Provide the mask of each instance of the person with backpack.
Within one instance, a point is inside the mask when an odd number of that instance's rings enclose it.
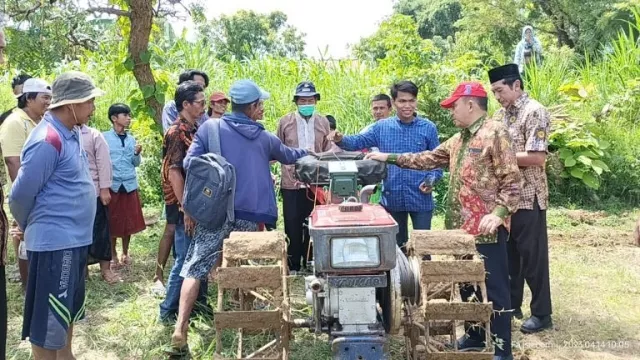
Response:
[[[258,120],[263,119],[264,101],[271,96],[250,80],[239,80],[232,85],[229,92],[232,112],[226,114],[220,119],[210,119],[199,128],[184,160],[184,166],[187,170],[187,178],[185,211],[191,216],[198,216],[201,221],[196,224],[195,233],[180,274],[184,279],[181,293],[178,319],[172,339],[173,348],[184,350],[187,346],[188,317],[195,301],[201,281],[205,281],[210,271],[220,256],[224,239],[233,231],[257,231],[259,223],[275,223],[277,219],[277,206],[273,182],[270,171],[270,161],[276,160],[284,164],[294,164],[296,160],[308,154],[306,150],[285,146],[276,136],[268,132]],[[197,183],[189,178],[192,172],[203,174],[203,164],[210,163],[209,177],[224,179],[225,187],[221,189],[212,182],[208,188],[196,188]],[[208,202],[218,203],[218,207],[204,207],[197,214],[189,209]],[[222,225],[209,220],[222,218]],[[235,181],[230,184],[227,180],[235,176]],[[233,196],[226,199],[229,189]]]
[[[180,274],[188,250],[190,245],[193,232],[193,221],[183,210],[183,197],[186,174],[182,164],[197,128],[197,122],[205,112],[206,100],[204,93],[204,87],[195,81],[185,81],[178,86],[174,98],[178,113],[178,118],[166,131],[163,142],[163,160],[161,168],[161,177],[165,203],[167,222],[175,225],[175,234],[173,246],[175,260],[167,281],[166,294],[164,301],[160,305],[160,320],[164,323],[174,322],[177,317],[180,295],[183,280]],[[202,310],[211,310],[207,307],[206,298],[207,288],[206,284],[201,287],[198,300]]]

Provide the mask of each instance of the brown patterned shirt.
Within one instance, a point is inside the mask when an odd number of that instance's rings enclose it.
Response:
[[[162,174],[162,184],[165,202],[168,205],[178,204],[178,199],[174,192],[169,179],[169,170],[175,168],[181,170],[183,177],[185,176],[183,165],[183,161],[191,144],[193,137],[197,129],[197,124],[192,124],[180,116],[172,126],[168,128],[163,140],[163,161],[161,170]]]
[[[506,109],[502,108],[494,114],[494,119],[502,122],[507,126],[512,139],[512,145],[516,153],[521,152],[548,152],[548,140],[550,129],[550,115],[545,107],[538,102],[532,99],[525,93],[513,105]],[[522,191],[519,209],[533,210],[536,197],[541,210],[547,209],[549,196],[546,171],[544,166],[520,167],[523,181]]]
[[[479,229],[480,220],[485,216],[492,213],[504,219],[505,227],[509,228],[510,215],[518,209],[521,182],[515,154],[511,146],[511,141],[506,127],[499,122],[482,118],[458,133],[432,151],[401,154],[395,161],[396,165],[405,168],[424,170],[430,170],[448,165],[451,170],[444,226],[448,229],[462,229],[475,236],[477,243],[497,243],[497,235],[481,235]]]

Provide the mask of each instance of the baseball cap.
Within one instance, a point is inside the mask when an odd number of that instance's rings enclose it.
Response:
[[[295,93],[294,95],[294,99],[297,97],[310,97],[317,96],[318,100],[320,99],[320,95],[316,90],[315,86],[312,82],[304,81],[305,82],[300,82],[296,87]]]
[[[461,82],[457,87],[451,96],[440,103],[441,107],[446,108],[451,108],[456,101],[462,97],[476,97],[485,98],[487,97],[487,93],[482,85],[478,82]]]
[[[65,105],[82,103],[96,97],[104,95],[106,93],[95,86],[93,82],[89,76],[81,72],[71,71],[59,75],[52,84],[52,100],[49,109],[53,109]]]
[[[14,97],[18,98],[27,93],[42,93],[51,95],[52,93],[51,86],[44,80],[36,78],[28,78],[23,84],[22,92]]]
[[[230,97],[232,102],[236,104],[248,104],[254,102],[258,100],[265,100],[270,98],[270,94],[261,89],[257,84],[252,81],[247,79],[242,79],[244,80],[239,80],[233,83],[229,91]]]
[[[228,102],[230,101],[223,92],[213,92],[210,97],[210,101],[217,102],[222,101],[224,100]]]

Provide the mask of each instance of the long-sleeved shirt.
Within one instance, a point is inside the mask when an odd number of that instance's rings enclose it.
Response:
[[[107,189],[111,187],[112,181],[112,164],[111,164],[109,147],[101,132],[96,129],[86,126],[82,126],[81,131],[83,147],[87,155],[90,173],[96,190],[96,194],[100,194],[100,189]]]
[[[174,99],[165,104],[162,115],[162,119],[163,133],[166,133],[167,131],[174,123],[178,118],[179,113],[178,113],[176,105]],[[197,122],[198,127],[208,119],[208,116],[205,112]]]
[[[91,245],[93,225],[96,209],[96,192],[89,170],[87,156],[82,146],[82,139],[78,128],[69,131],[51,112],[47,112],[28,138],[21,156],[21,166],[9,196],[10,210],[21,229],[24,229],[24,236],[27,250],[37,252],[62,250]]]
[[[395,159],[390,155],[390,161],[403,168],[428,169],[449,166],[451,172],[445,218],[445,228],[450,229],[462,229],[475,236],[477,243],[493,243],[497,241],[497,235],[481,235],[479,229],[480,222],[485,215],[493,213],[504,220],[505,227],[509,228],[510,215],[518,209],[521,187],[521,178],[515,153],[512,148],[509,134],[506,127],[502,123],[481,118],[468,127],[456,134],[434,150],[415,154],[402,154]]]
[[[288,147],[281,142],[279,138],[265,130],[263,125],[252,120],[242,113],[224,114],[220,122],[220,127],[219,131],[221,155],[235,168],[236,176],[236,190],[234,196],[235,218],[259,223],[274,224],[277,220],[277,207],[276,198],[270,171],[270,161],[275,160],[284,164],[294,164],[297,159],[307,155],[307,150]],[[210,152],[209,145],[209,137],[215,124],[213,121],[206,121],[198,130],[193,139],[183,163],[187,169],[191,158]]]
[[[112,128],[108,131],[104,132],[103,135],[109,147],[112,166],[112,182],[111,189],[117,193],[122,185],[128,193],[138,189],[137,177],[135,168],[139,166],[141,162],[141,154],[135,154],[136,139],[130,133],[126,132],[126,136],[122,137]]]
[[[377,121],[364,133],[344,137],[337,145],[345,150],[355,151],[376,147],[383,153],[417,153],[427,150],[433,150],[440,144],[435,124],[426,119],[416,118],[410,123],[404,123],[395,115],[394,117]],[[388,211],[425,212],[432,211],[434,206],[432,193],[426,194],[419,189],[420,184],[429,177],[434,178],[434,183],[442,179],[442,170],[438,169],[433,171],[422,171],[403,169],[396,166],[389,166],[387,178],[383,181],[381,203]]]
[[[334,144],[326,139],[330,131],[329,121],[323,115],[315,114],[308,120],[303,119],[297,112],[286,115],[279,120],[278,126],[276,134],[283,144],[289,147],[296,148],[301,148],[307,150],[311,150],[318,153],[329,151],[333,148]],[[295,165],[283,165],[281,167],[281,189],[295,190],[305,186],[295,178]]]

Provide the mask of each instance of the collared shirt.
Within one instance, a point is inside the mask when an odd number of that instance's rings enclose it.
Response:
[[[316,113],[309,120],[309,125],[304,127],[309,131],[313,131],[313,144],[305,144],[309,147],[304,148],[299,135],[300,132],[298,118],[294,112],[286,115],[279,120],[277,131],[277,137],[281,140],[284,145],[294,148],[299,148],[307,150],[311,146],[311,150],[318,153],[329,151],[333,148],[333,143],[326,138],[330,132],[330,126],[327,118]],[[305,186],[296,179],[295,174],[295,165],[281,165],[281,189],[294,190]],[[307,135],[305,139],[310,140],[311,135]]]
[[[163,133],[166,133],[169,128],[174,124],[178,117],[179,113],[174,100],[171,100],[165,104],[162,115],[162,119]],[[208,116],[205,112],[197,122],[198,126],[205,122],[204,121],[208,120]]]
[[[28,137],[32,130],[36,127],[37,123],[29,117],[23,109],[17,108],[5,119],[4,123],[0,126],[0,145],[2,148],[2,153],[3,157],[19,157],[22,151]],[[6,174],[6,178],[10,188],[11,186],[11,181],[8,168],[2,158]]]
[[[437,129],[434,123],[426,119],[416,117],[411,123],[404,123],[395,115],[394,117],[375,122],[367,132],[358,135],[346,136],[337,145],[345,150],[354,151],[377,147],[382,153],[417,153],[427,150],[434,150],[439,144]],[[388,167],[388,174],[382,185],[382,197],[381,204],[390,211],[425,212],[431,211],[435,208],[432,193],[424,194],[418,187],[429,177],[433,177],[437,183],[442,177],[442,170],[420,171],[405,169],[392,165]]]
[[[83,125],[81,128],[83,147],[87,155],[90,173],[97,193],[99,195],[100,189],[107,189],[111,187],[112,183],[112,166],[109,147],[102,133],[96,129]]]
[[[315,119],[312,115],[309,119],[304,119],[297,111],[295,114],[297,126],[298,146],[300,148],[309,150],[315,148]]]
[[[124,140],[113,128],[108,131],[104,132],[103,135],[109,147],[111,163],[112,163],[112,180],[111,191],[118,192],[122,185],[128,193],[138,189],[137,175],[135,168],[139,166],[141,162],[141,154],[135,154],[136,139],[129,132],[125,132]]]
[[[448,165],[451,171],[444,226],[448,229],[462,229],[475,236],[477,243],[493,243],[497,241],[497,235],[480,235],[479,226],[480,222],[485,215],[492,213],[504,219],[506,228],[509,228],[509,215],[517,210],[520,193],[520,175],[515,154],[511,146],[511,141],[506,127],[499,122],[481,118],[469,127],[456,134],[434,150],[415,154],[402,154],[396,159],[396,164],[402,167],[416,169],[431,169]]]
[[[501,121],[507,126],[512,139],[512,146],[516,152],[548,152],[548,140],[550,129],[550,115],[545,107],[538,102],[530,98],[527,94],[523,94],[513,105],[506,109],[501,109],[494,114],[494,119]],[[536,197],[541,210],[547,209],[549,196],[546,170],[544,166],[521,167],[523,185],[519,209],[533,210]]]
[[[179,169],[184,179],[185,173],[183,166],[183,161],[192,142],[194,135],[197,130],[197,125],[192,124],[180,116],[179,119],[173,125],[168,128],[163,140],[163,160],[161,169],[162,177],[162,184],[165,202],[168,205],[178,204],[178,199],[173,190],[169,177],[169,173],[170,169]]]
[[[38,124],[29,137],[22,153],[20,169],[9,196],[10,211],[22,230],[24,228],[24,236],[27,250],[39,252],[68,249],[91,245],[93,226],[96,209],[96,192],[89,170],[88,160],[82,145],[82,139],[78,128],[69,131],[51,112],[47,112],[42,121]]]

